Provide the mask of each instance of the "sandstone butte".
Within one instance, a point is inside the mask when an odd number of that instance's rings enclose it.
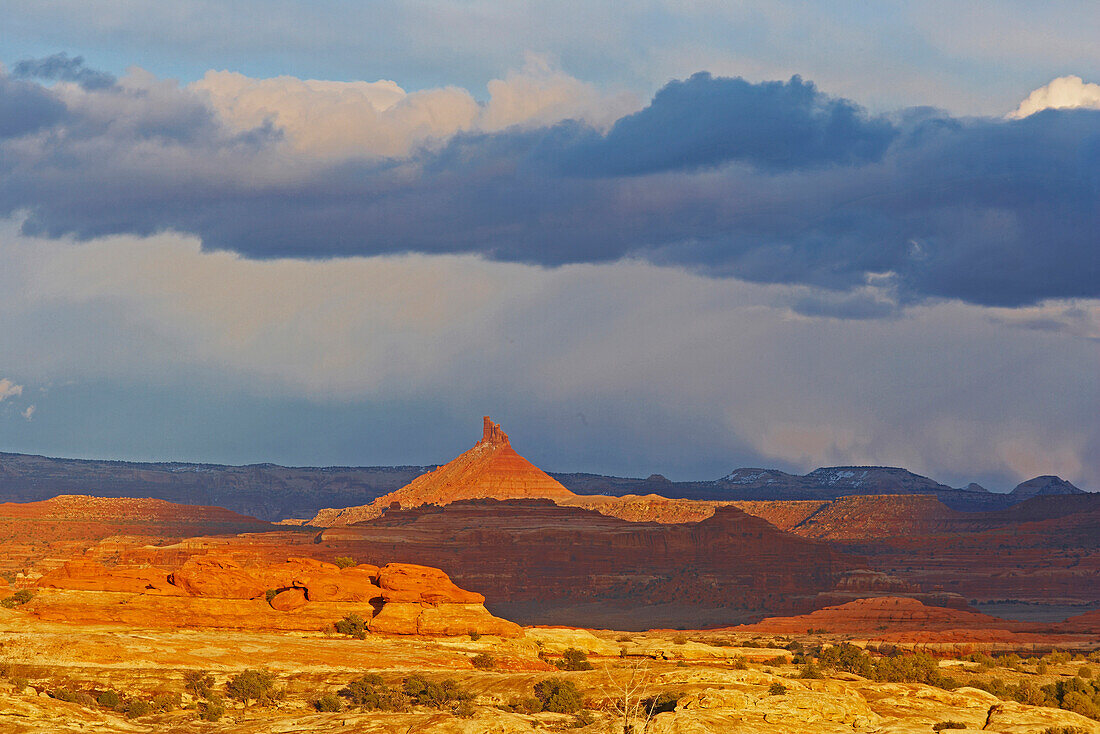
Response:
[[[415,479],[404,487],[380,497],[368,505],[338,509],[321,510],[310,522],[317,527],[344,525],[379,517],[384,510],[395,504],[405,508],[431,504],[442,505],[458,500],[491,498],[500,499],[546,498],[554,500],[566,500],[577,496],[519,454],[512,448],[507,434],[486,415],[483,419],[483,436],[473,447],[446,464]]]
[[[334,622],[353,612],[363,618],[372,633],[403,635],[461,635],[470,632],[503,636],[522,636],[520,626],[492,615],[484,608],[484,596],[458,587],[438,568],[393,562],[380,567],[366,564],[345,568],[309,558],[289,558],[281,563],[244,566],[227,553],[193,556],[172,572],[152,566],[105,566],[91,559],[74,559],[39,579],[35,597],[22,608],[40,619],[93,624],[111,623],[139,627],[215,627],[236,629],[316,632],[330,630]]]

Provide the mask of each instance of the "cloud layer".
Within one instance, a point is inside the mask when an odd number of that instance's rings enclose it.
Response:
[[[487,261],[473,256],[392,256],[318,261],[245,259],[232,254],[203,252],[194,237],[110,238],[79,244],[18,236],[10,224],[0,235],[0,308],[6,316],[0,347],[10,371],[56,387],[34,401],[43,410],[5,439],[9,447],[29,429],[50,452],[94,454],[100,436],[128,437],[126,455],[135,455],[136,435],[155,437],[145,456],[356,463],[434,462],[464,448],[485,411],[506,422],[525,454],[548,468],[714,478],[738,465],[776,465],[804,470],[837,463],[896,464],[957,484],[979,479],[1001,489],[1039,473],[1056,473],[1094,489],[1100,485],[1099,383],[1085,366],[1100,360],[1100,301],[1053,302],[1027,309],[994,309],[951,302],[909,307],[901,316],[868,320],[801,313],[799,303],[822,296],[820,289],[712,278],[640,262],[545,268]],[[347,410],[360,416],[348,428]]]
[[[321,257],[409,252],[478,254],[492,258],[552,266],[638,257],[761,282],[800,283],[851,292],[875,278],[889,278],[902,302],[943,297],[990,305],[1024,305],[1045,299],[1100,296],[1100,266],[1094,233],[1100,230],[1100,110],[1052,110],[1018,120],[958,119],[925,108],[872,117],[850,101],[828,96],[803,80],[756,84],[701,74],[663,88],[646,107],[601,129],[595,91],[544,66],[531,65],[494,86],[489,102],[479,104],[464,90],[444,89],[407,93],[392,82],[348,83],[253,79],[217,72],[186,88],[138,70],[102,89],[61,82],[51,89],[0,76],[0,213],[25,212],[27,233],[89,237],[120,233],[145,235],[169,229],[197,234],[207,248],[232,250],[254,257]]]

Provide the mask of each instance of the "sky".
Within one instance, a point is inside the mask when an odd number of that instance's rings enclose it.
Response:
[[[0,7],[0,450],[74,457],[313,465],[417,465],[444,462],[476,441],[484,413],[501,422],[518,450],[544,469],[707,480],[746,465],[799,471],[840,464],[901,466],[957,487],[975,481],[998,491],[1045,473],[1100,491],[1100,45],[1100,10],[1088,2],[852,2],[544,3],[476,1],[159,3],[48,0]]]

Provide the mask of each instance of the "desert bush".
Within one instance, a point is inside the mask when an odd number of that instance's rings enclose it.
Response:
[[[473,656],[471,659],[471,663],[476,669],[483,670],[489,670],[496,667],[496,659],[490,654],[483,653]]]
[[[318,697],[312,704],[315,709],[320,712],[340,712],[343,708],[343,702],[337,694],[331,692],[327,692]]]
[[[787,692],[787,688],[779,681],[774,681],[769,687],[769,695],[783,695]]]
[[[510,699],[509,706],[512,712],[531,715],[542,711],[542,702],[537,698],[533,696],[519,698]]]
[[[929,654],[920,651],[908,653],[898,654],[887,657],[875,662],[872,677],[878,681],[889,682],[922,683],[928,685],[940,687],[953,687],[950,682],[940,671],[937,660]]]
[[[13,608],[27,603],[33,598],[34,594],[30,589],[23,589],[1,600],[0,603],[4,608]]]
[[[788,663],[788,658],[784,656],[777,656],[766,661],[765,660],[765,665],[778,666],[784,665]]]
[[[616,641],[622,643],[626,643],[633,642],[633,638],[628,635],[619,635],[616,639]]]
[[[334,628],[337,633],[347,635],[359,639],[365,639],[367,632],[367,622],[359,615],[355,613],[350,613],[333,624]]]
[[[823,673],[815,662],[811,660],[803,666],[800,672],[799,677],[803,679],[820,679],[824,677]]]
[[[820,665],[830,669],[852,673],[869,678],[874,674],[876,666],[871,656],[859,647],[848,643],[823,648],[818,659]]]
[[[678,645],[683,645],[688,642],[688,638],[683,635],[677,635],[672,638],[673,644]]]
[[[1036,673],[1039,675],[1047,675],[1049,671],[1049,666],[1046,660],[1040,660],[1036,666]]]
[[[436,708],[442,708],[448,705],[463,701],[469,701],[474,698],[474,694],[464,689],[454,680],[448,679],[438,682],[430,681],[419,675],[414,675],[405,679],[403,686],[403,691],[415,704]]]
[[[459,718],[471,718],[475,715],[476,710],[471,700],[461,700],[452,705],[452,713]]]
[[[108,689],[99,694],[96,702],[101,706],[111,709],[115,709],[119,707],[121,700],[119,695],[116,691]]]
[[[149,702],[154,712],[161,713],[171,711],[180,707],[182,703],[182,699],[180,693],[170,693],[166,692],[155,695]]]
[[[475,641],[479,640],[481,636],[480,632],[475,629],[469,629],[467,633],[471,641]]]
[[[206,700],[203,700],[198,703],[198,714],[200,719],[204,721],[217,721],[225,714],[225,707],[223,699],[216,694],[210,694]]]
[[[736,670],[743,670],[747,669],[747,658],[743,655],[736,655],[730,658],[729,665]]]
[[[356,559],[346,556],[339,556],[334,558],[333,563],[338,567],[342,569],[352,567],[357,565]]]
[[[1079,669],[1077,673],[1078,677],[1085,679],[1091,679],[1093,676],[1093,671],[1091,667],[1087,665],[1082,665]]]
[[[125,714],[128,719],[133,719],[148,715],[153,712],[153,707],[149,702],[144,700],[135,698],[126,702],[125,707]]]
[[[386,686],[381,676],[377,674],[367,674],[349,683],[337,692],[341,696],[348,699],[349,703],[370,710],[401,711],[407,710],[411,703],[409,697],[402,692]]]
[[[584,650],[570,647],[564,650],[561,659],[552,663],[561,670],[570,671],[576,671],[593,670],[593,665],[588,661],[587,654]]]
[[[207,698],[211,695],[215,681],[212,675],[205,671],[185,671],[183,676],[185,691],[197,697],[203,698]]]
[[[280,590],[272,588],[265,591],[265,599],[269,605],[278,594]]]
[[[578,711],[582,706],[582,697],[575,684],[571,681],[560,678],[548,678],[534,685],[534,695],[539,701],[543,710],[558,713],[572,713]]]
[[[262,669],[249,669],[230,678],[226,685],[227,694],[232,698],[242,701],[246,708],[253,702],[264,705],[274,702],[278,696],[275,687],[275,676],[269,671]]]
[[[1042,734],[1089,734],[1086,730],[1080,727],[1074,726],[1052,726],[1044,730]]]
[[[945,730],[962,729],[966,729],[967,725],[961,722],[948,720],[939,722],[933,725],[932,729],[937,732]]]

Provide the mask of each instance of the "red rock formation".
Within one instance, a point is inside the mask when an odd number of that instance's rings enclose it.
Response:
[[[978,613],[925,605],[915,599],[899,597],[879,597],[857,600],[841,605],[817,610],[809,614],[791,617],[772,617],[755,624],[734,628],[738,630],[774,634],[805,633],[811,629],[837,634],[873,635],[880,631],[896,632],[974,629],[979,630],[1020,630],[1021,624]]]
[[[41,595],[26,610],[43,618],[124,623],[141,626],[202,626],[286,630],[320,630],[351,612],[371,620],[370,630],[380,633],[438,635],[464,634],[470,632],[515,636],[522,633],[517,625],[490,615],[483,606],[484,596],[458,588],[440,569],[408,564],[389,564],[381,568],[366,564],[342,569],[333,564],[306,558],[290,558],[282,563],[245,566],[225,553],[193,556],[171,575],[157,568],[107,567],[90,560],[74,560],[39,580],[39,589],[62,590],[66,593]],[[162,619],[152,619],[149,614],[166,607],[147,598],[152,596],[177,596],[178,608]],[[382,608],[375,616],[375,603]]]
[[[484,498],[508,499],[515,498],[537,498],[568,499],[576,495],[513,450],[507,435],[486,415],[481,440],[472,448],[450,462],[415,479],[404,487],[379,498],[369,505],[321,511],[310,523],[316,526],[344,525],[377,517],[395,502],[404,508],[431,504],[443,505],[458,500]]]

